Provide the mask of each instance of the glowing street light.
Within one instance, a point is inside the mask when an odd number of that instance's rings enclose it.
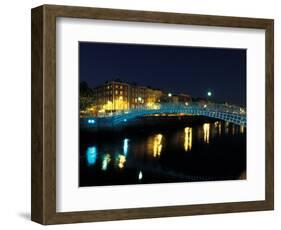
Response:
[[[172,97],[172,94],[170,93],[168,93],[168,97]]]
[[[211,97],[212,96],[212,92],[210,91],[208,91],[207,94],[207,96]]]

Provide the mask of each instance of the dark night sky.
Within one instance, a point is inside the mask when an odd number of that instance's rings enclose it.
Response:
[[[246,105],[246,50],[242,49],[206,48],[175,46],[168,46],[146,45],[80,42],[80,55],[79,59],[80,63],[80,67],[79,71],[80,77],[80,81],[85,81],[92,87],[102,84],[107,80],[118,78],[124,81],[131,82],[135,82],[139,84],[161,89],[168,92],[175,93],[186,93],[196,97],[205,97],[208,90],[212,91],[213,95],[213,100],[220,101],[227,101],[239,105]]]

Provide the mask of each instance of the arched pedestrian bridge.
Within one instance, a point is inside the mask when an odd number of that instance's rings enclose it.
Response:
[[[148,107],[144,106],[133,109],[126,111],[119,112],[113,113],[109,115],[101,117],[92,117],[82,118],[81,123],[90,127],[103,124],[109,124],[113,126],[117,126],[134,120],[140,117],[156,114],[178,114],[197,115],[204,116],[212,118],[220,119],[238,125],[247,126],[246,117],[246,112],[245,108],[240,107],[231,105],[210,103],[205,104],[197,103],[163,103]]]

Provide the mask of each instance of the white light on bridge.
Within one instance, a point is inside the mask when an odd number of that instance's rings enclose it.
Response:
[[[90,124],[94,124],[95,122],[95,120],[93,119],[88,119],[88,123]]]

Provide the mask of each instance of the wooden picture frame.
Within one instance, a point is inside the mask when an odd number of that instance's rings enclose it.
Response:
[[[32,10],[32,159],[32,193],[31,220],[43,224],[56,224],[84,222],[163,217],[192,215],[267,210],[273,210],[274,206],[274,87],[273,79],[274,59],[274,21],[270,19],[263,19],[217,16],[170,13],[136,11],[81,7],[48,5],[43,5]],[[188,205],[124,209],[104,210],[96,211],[56,212],[56,21],[56,17],[67,17],[92,19],[115,20],[138,22],[181,24],[227,27],[249,28],[264,29],[266,36],[266,58],[266,74],[266,124],[265,175],[266,179],[265,186],[265,201],[257,201],[225,203]]]

